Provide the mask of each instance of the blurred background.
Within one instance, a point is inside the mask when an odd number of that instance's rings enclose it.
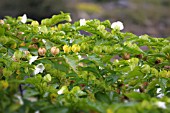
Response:
[[[73,22],[79,20],[80,18],[91,19],[96,18],[102,20],[100,21],[108,19],[112,22],[119,20],[123,22],[125,27],[124,32],[126,31],[134,33],[138,35],[147,34],[148,34],[155,37],[169,37],[170,35],[170,0],[0,0],[0,18],[4,18],[4,16],[9,16],[16,17],[20,15],[22,16],[25,12],[27,14],[28,18],[34,19],[40,21],[41,19],[50,17],[54,14],[56,14],[60,13],[60,11],[71,13],[71,15]]]

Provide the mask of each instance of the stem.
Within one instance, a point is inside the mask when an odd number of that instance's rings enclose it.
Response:
[[[19,89],[21,97],[23,97],[23,93],[22,84],[20,84],[19,87]]]

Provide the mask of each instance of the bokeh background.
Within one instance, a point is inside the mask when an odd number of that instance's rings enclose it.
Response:
[[[170,0],[0,0],[0,18],[4,18],[5,16],[9,16],[16,17],[25,13],[26,13],[28,17],[39,21],[44,18],[50,17],[54,14],[56,14],[60,13],[60,11],[71,13],[71,16],[73,20],[73,22],[79,20],[80,18],[91,19],[96,18],[102,20],[100,21],[108,19],[112,22],[119,20],[123,22],[125,26],[124,32],[126,31],[134,33],[138,35],[147,34],[148,34],[155,37],[169,37],[170,35]]]

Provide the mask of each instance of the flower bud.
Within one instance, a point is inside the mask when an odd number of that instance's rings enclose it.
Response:
[[[6,30],[10,30],[10,24],[6,24],[6,26],[4,26],[8,29]]]
[[[21,59],[23,56],[23,52],[18,50],[14,52],[13,59],[17,60],[17,61]]]
[[[75,52],[75,53],[80,51],[80,46],[76,44],[75,43],[72,47],[72,51]]]
[[[150,66],[146,64],[144,64],[141,69],[141,72],[146,74],[149,73],[150,73]]]
[[[99,46],[94,46],[93,51],[94,53],[101,54],[102,52],[102,48]]]
[[[13,54],[12,59],[14,62],[17,62],[20,61],[16,59],[14,55]]]
[[[24,32],[18,32],[17,35],[19,35],[19,36],[24,34]]]
[[[8,77],[12,75],[12,71],[6,68],[4,68],[3,71],[3,76]]]
[[[51,49],[51,53],[54,57],[57,53],[58,55],[60,51],[59,48],[53,47]]]
[[[33,45],[29,45],[29,48],[34,49],[38,49],[38,46],[35,44],[31,44]]]
[[[3,89],[6,89],[9,85],[7,81],[1,80],[0,83],[1,84]]]
[[[150,68],[151,74],[157,77],[159,72],[158,73],[157,69],[153,68]]]
[[[39,25],[38,21],[32,21],[31,24],[33,26],[39,26]]]
[[[112,52],[111,46],[103,46],[102,49],[106,52],[104,53],[111,54]]]
[[[143,54],[140,54],[136,55],[137,58],[142,59],[143,58]]]
[[[22,47],[27,45],[25,44],[27,43],[23,42],[18,46]]]
[[[32,42],[35,43],[39,42],[38,41],[38,38],[32,38]]]
[[[48,74],[44,76],[43,79],[48,82],[52,81],[51,80],[51,76],[52,75]]]
[[[4,24],[4,20],[1,19],[0,22],[1,26],[2,25]]]
[[[53,93],[49,95],[51,96],[50,97],[52,104],[54,102],[55,104],[56,100],[57,94]]]
[[[161,77],[168,78],[170,77],[170,71],[163,70],[159,72],[159,76]]]
[[[161,57],[160,59],[159,57],[157,60],[156,58],[155,64],[160,64],[162,61]]]
[[[69,45],[64,45],[63,47],[64,53],[69,53],[71,51],[71,47],[67,46]]]
[[[82,43],[80,47],[81,49],[81,51],[87,51],[85,52],[89,51],[89,45],[86,43]]]
[[[30,54],[30,52],[26,50],[27,51],[22,51],[24,52],[24,56],[26,56]]]
[[[130,54],[128,53],[124,53],[122,57],[124,58],[122,59],[129,60],[130,58]]]
[[[46,53],[46,49],[44,48],[40,48],[39,47],[38,52],[40,56],[45,56]]]

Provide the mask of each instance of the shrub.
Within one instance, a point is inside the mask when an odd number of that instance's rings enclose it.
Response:
[[[145,112],[169,112],[170,110],[169,86],[170,68],[170,45],[169,40],[161,38],[155,38],[147,35],[137,36],[128,32],[121,32],[124,26],[121,22],[116,22],[111,24],[109,20],[102,21],[102,22],[96,19],[90,20],[82,20],[70,23],[71,19],[69,14],[65,13],[60,13],[62,14],[52,16],[51,18],[43,19],[40,24],[36,21],[31,19],[27,19],[26,15],[17,18],[7,17],[0,21],[0,96],[0,112],[5,113],[21,113],[25,112],[30,113],[37,112],[44,113],[48,112],[53,113],[57,112],[60,113],[119,113],[126,112],[130,113]]]

